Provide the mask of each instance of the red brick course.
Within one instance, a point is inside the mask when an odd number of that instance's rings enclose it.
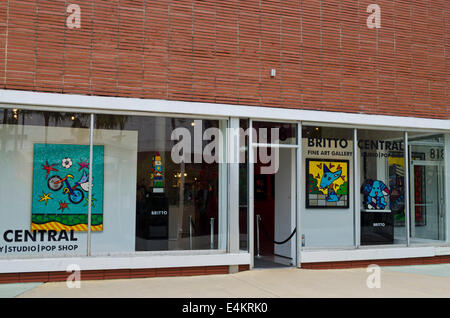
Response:
[[[379,266],[396,266],[415,265],[438,264],[450,263],[450,256],[437,256],[433,257],[414,258],[392,259],[373,260],[351,261],[326,262],[308,263],[302,263],[301,266],[304,269],[334,269],[357,268],[361,268],[366,267],[372,264],[375,264]]]
[[[154,0],[72,0],[81,7],[81,29],[66,28],[66,0],[10,0],[0,2],[0,88],[63,93],[161,99],[363,113],[449,119],[450,115],[449,85],[450,73],[450,6],[447,0],[427,1],[377,1],[381,8],[381,29],[369,29],[366,25],[368,0],[303,1],[299,0],[242,1]],[[270,69],[276,69],[277,76],[270,78]]]
[[[126,279],[133,278],[167,277],[209,275],[225,274],[229,273],[229,266],[199,266],[195,267],[132,269],[93,270],[81,271],[80,280]],[[416,258],[392,259],[374,260],[350,261],[307,263],[302,263],[300,268],[317,270],[322,269],[335,269],[358,268],[363,268],[373,264],[380,266],[394,266],[417,265],[450,263],[450,255],[442,256]],[[62,272],[37,272],[35,273],[0,273],[0,284],[28,282],[57,282],[66,281],[68,277],[72,273]],[[238,265],[239,271],[245,271],[249,270],[249,265]]]
[[[102,270],[89,270],[81,271],[80,276],[80,280],[92,280],[115,279],[143,278],[156,277],[185,276],[210,275],[225,274],[229,272],[228,266],[200,266],[196,267],[170,268],[142,269],[124,269]],[[0,273],[0,284],[5,283],[39,282],[57,282],[66,281],[67,279],[72,273],[62,272],[34,272],[30,273]],[[243,266],[240,270],[244,270],[248,267]]]

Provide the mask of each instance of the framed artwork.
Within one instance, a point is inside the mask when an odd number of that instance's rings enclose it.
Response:
[[[414,180],[411,181],[414,183],[414,218],[415,226],[426,226],[426,183],[425,166],[421,165],[413,165]]]
[[[414,208],[415,226],[426,226],[426,185],[425,181],[426,177],[425,172],[425,166],[421,165],[414,165],[413,168],[414,178],[413,183],[414,181]],[[426,158],[425,153],[421,152],[412,152],[411,157],[412,160],[417,160],[424,161]]]
[[[394,152],[390,154],[387,160],[388,161],[389,183],[389,208],[392,212],[394,217],[394,226],[405,226],[405,188],[404,184],[405,170],[405,166],[404,153],[398,153]]]
[[[254,196],[256,199],[263,200],[267,198],[267,175],[261,175],[263,174],[259,175],[255,175],[254,178]]]
[[[103,231],[103,184],[104,162],[104,146],[94,146],[93,153],[94,163],[92,180],[89,180],[89,145],[43,144],[34,144],[33,161],[33,180],[32,203],[31,230],[45,230],[88,231],[88,214],[89,188],[92,187],[91,211],[91,231]]]
[[[313,159],[306,159],[306,208],[328,208],[333,209],[340,208],[345,209],[349,208],[349,179],[350,173],[348,160]]]

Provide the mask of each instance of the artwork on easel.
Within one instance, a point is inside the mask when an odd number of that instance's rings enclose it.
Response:
[[[349,208],[349,160],[314,159],[306,159],[306,208]]]
[[[92,188],[91,207],[91,231],[103,231],[103,178],[104,146],[94,146],[93,157],[94,162],[92,180],[89,180],[89,145],[43,144],[34,144],[33,163],[33,189],[31,230],[45,230],[88,231],[88,217],[89,189]]]

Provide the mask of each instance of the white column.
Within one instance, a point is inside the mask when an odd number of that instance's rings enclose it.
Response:
[[[360,156],[358,145],[358,132],[355,127],[353,137],[353,180],[354,178],[353,186],[353,195],[354,201],[353,199],[354,213],[354,242],[355,248],[359,248],[360,244],[361,244],[360,239],[360,223],[361,215],[360,206],[361,208],[360,199],[360,172],[359,168]]]
[[[298,147],[296,153],[296,201],[296,224],[297,230],[295,238],[296,238],[296,246],[297,250],[296,265],[297,267],[301,267],[301,261],[302,241],[301,234],[302,236],[301,223],[301,212],[303,208],[304,200],[304,185],[302,181],[303,166],[302,165],[302,124],[298,122],[297,129],[297,143]]]
[[[228,189],[230,189],[229,184],[227,158],[229,152],[228,150],[229,146],[227,132],[227,121],[221,120],[219,123],[219,128],[221,132],[221,139],[219,142],[220,151],[219,156],[219,199],[218,232],[218,250],[226,250],[227,246],[228,238],[232,235],[227,230],[231,228],[228,223],[230,220],[229,214],[231,214],[229,207],[229,200]],[[231,247],[231,243],[229,246]]]
[[[409,156],[408,133],[409,132],[405,132],[404,135],[404,149],[405,171],[405,175],[404,179],[405,183],[405,192],[404,190],[405,196],[405,204],[406,234],[406,238],[407,246],[410,246],[410,202],[409,197],[411,186],[410,188],[409,174],[410,156]]]
[[[249,252],[251,256],[250,263],[250,270],[254,267],[254,214],[254,170],[255,154],[253,146],[254,138],[257,138],[253,134],[253,122],[250,118],[249,123],[249,132],[248,155],[248,236]]]

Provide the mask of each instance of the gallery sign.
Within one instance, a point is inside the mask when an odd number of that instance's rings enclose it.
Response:
[[[0,254],[26,253],[65,252],[73,252],[79,249],[79,245],[72,242],[77,242],[78,240],[73,230],[69,231],[63,230],[59,231],[53,230],[45,231],[47,230],[33,230],[33,231],[21,229],[10,229],[3,232],[2,238],[3,240],[0,244]]]

